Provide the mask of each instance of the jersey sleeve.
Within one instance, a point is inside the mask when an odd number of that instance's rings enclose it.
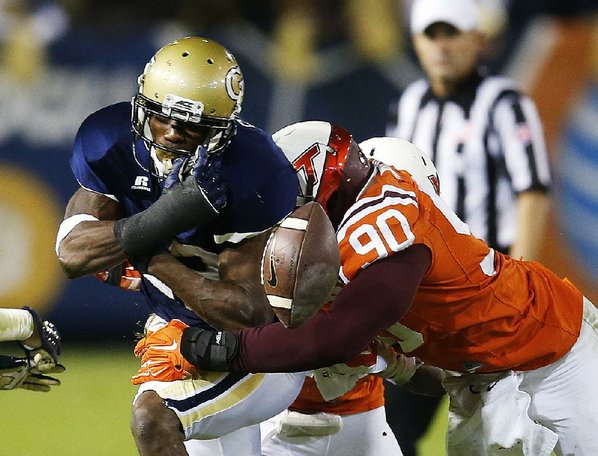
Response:
[[[395,171],[385,165],[380,165],[381,174],[374,177],[341,224],[337,232],[337,238],[341,255],[341,277],[346,284],[355,277],[359,271],[380,260],[413,245],[416,239],[414,228],[419,218],[419,204],[416,198],[416,185],[407,173]]]
[[[116,199],[115,192],[116,180],[122,173],[121,157],[112,151],[116,150],[120,137],[130,131],[129,125],[130,105],[125,102],[102,109],[88,116],[80,126],[75,139],[70,164],[74,175],[81,186],[87,189]]]
[[[291,164],[269,135],[263,131],[246,123],[239,123],[236,134],[229,148],[224,154],[223,169],[223,177],[229,189],[229,197],[225,209],[221,214],[218,232],[215,237],[215,243],[220,244],[227,242],[238,242],[245,238],[270,228],[279,222],[295,208],[298,183],[296,172]]]
[[[511,96],[506,97],[498,103],[493,121],[504,150],[506,166],[511,179],[513,189],[518,193],[530,190],[548,190],[550,185],[550,172],[542,125],[534,102],[527,96],[517,93]]]
[[[81,186],[89,190],[99,193],[101,193],[114,198],[104,183],[102,179],[100,170],[94,170],[93,165],[88,162],[85,153],[84,138],[85,134],[80,131],[76,138],[71,159],[71,168],[76,179]]]

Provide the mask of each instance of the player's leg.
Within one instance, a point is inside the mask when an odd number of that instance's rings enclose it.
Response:
[[[175,413],[170,409],[166,408],[161,397],[153,391],[146,391],[136,397],[134,402],[131,423],[131,429],[140,456],[146,456],[168,454],[174,456],[187,456],[184,444],[184,435],[181,423]]]
[[[309,419],[315,415],[305,415],[306,419],[303,426],[300,422],[300,414],[293,416],[293,420],[301,429],[297,433],[306,435],[296,435],[288,431],[288,426],[281,426],[280,420],[285,418],[285,413],[262,424],[262,451],[265,456],[333,456],[360,455],[399,456],[403,454],[393,433],[386,421],[384,407],[380,407],[370,411],[348,415],[340,415],[321,414],[323,420],[330,418],[333,424],[332,416],[340,419],[340,426],[336,427],[337,433],[331,429],[332,435],[321,435],[324,427],[322,422],[314,423],[315,433],[321,434],[309,436]]]
[[[259,424],[240,429],[217,439],[203,440],[194,439],[185,441],[185,447],[189,456],[202,456],[206,455],[215,456],[248,456],[261,455],[260,436]]]
[[[245,427],[229,434],[223,436],[218,439],[222,456],[237,456],[262,455],[261,449],[260,436],[261,438],[259,423],[251,426]]]
[[[521,387],[531,395],[532,399],[530,410],[530,417],[558,434],[558,442],[554,452],[558,455],[598,455],[598,383],[596,379],[598,375],[598,311],[587,299],[584,305],[584,318],[579,339],[568,354],[560,360],[547,367],[523,374],[524,378]]]
[[[304,374],[251,374],[211,373],[200,379],[169,382],[149,382],[142,384],[134,401],[132,425],[133,433],[141,455],[166,454],[174,454],[185,439],[215,439],[244,427],[256,424],[278,413],[290,405],[299,392],[304,378]],[[259,442],[259,430],[256,426],[258,434],[251,440]]]
[[[410,392],[405,389],[385,381],[385,394],[386,414],[387,420],[398,441],[405,456],[416,456],[416,443],[427,431],[442,401],[443,397],[435,397],[418,395]]]
[[[219,439],[202,440],[198,440],[192,439],[184,442],[187,453],[190,456],[200,456],[204,455],[217,456],[223,456],[220,448]]]
[[[386,420],[386,415],[384,406],[365,412],[342,416],[343,421],[343,425],[342,429],[339,433],[332,436],[329,454],[331,456],[340,456],[349,454],[362,455],[402,456],[403,454],[395,436]]]

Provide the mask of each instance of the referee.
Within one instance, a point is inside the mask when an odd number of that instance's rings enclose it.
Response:
[[[387,136],[396,136],[413,142],[431,157],[439,173],[441,196],[469,226],[473,234],[485,240],[490,246],[515,258],[536,259],[540,254],[542,236],[549,205],[550,173],[541,124],[535,105],[529,97],[521,93],[513,81],[504,77],[484,75],[479,66],[486,38],[480,30],[480,10],[476,0],[414,0],[411,12],[411,31],[415,52],[427,77],[409,85],[391,109],[392,118],[387,129]],[[436,399],[411,396],[399,389],[387,386],[387,410],[388,420],[406,456],[415,455],[415,442],[425,431],[437,406]]]
[[[492,247],[516,258],[536,259],[539,251],[544,217],[547,211],[550,176],[541,123],[533,101],[519,91],[514,81],[504,77],[483,75],[478,66],[485,42],[483,34],[478,30],[480,14],[475,0],[416,0],[412,9],[411,26],[415,51],[427,77],[408,86],[392,112],[392,119],[386,134],[409,140],[429,154],[439,172],[442,196],[477,236],[482,238]]]

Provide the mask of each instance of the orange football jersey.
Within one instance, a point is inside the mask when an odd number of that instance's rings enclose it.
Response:
[[[582,315],[582,293],[566,281],[563,281],[539,263],[515,260],[491,249],[482,241],[471,234],[466,224],[455,215],[438,195],[422,192],[408,173],[378,163],[375,172],[341,223],[337,233],[341,255],[341,278],[348,283],[362,268],[415,244],[425,244],[431,252],[431,265],[421,283],[411,307],[401,320],[387,329],[381,336],[397,344],[406,355],[418,357],[425,362],[445,369],[463,372],[491,372],[511,369],[528,370],[547,365],[563,356],[575,342],[579,334]],[[387,280],[402,280],[399,276]]]
[[[356,385],[348,392],[331,401],[325,401],[322,396],[314,379],[310,377],[306,377],[301,391],[294,403],[288,408],[291,410],[306,413],[326,412],[341,415],[360,413],[375,409],[384,405],[384,386],[381,378],[374,375],[368,375],[358,381]]]

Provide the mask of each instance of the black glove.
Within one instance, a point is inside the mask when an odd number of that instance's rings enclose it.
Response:
[[[196,327],[188,327],[183,332],[180,350],[182,355],[192,364],[201,370],[215,371],[217,372],[228,371],[233,360],[235,359],[238,352],[238,340],[234,333],[227,331],[208,330]]]
[[[175,160],[173,167],[166,180],[164,191],[158,200],[142,212],[116,222],[114,228],[114,233],[117,241],[129,257],[138,257],[156,250],[166,241],[170,241],[177,234],[205,224],[215,219],[226,203],[226,188],[220,179],[221,156],[217,155],[209,158],[205,148],[201,147],[197,160],[183,159]]]
[[[166,179],[164,186],[164,193],[168,193],[171,191],[176,191],[179,185],[183,187],[193,189],[198,188],[214,208],[219,212],[226,204],[226,196],[227,188],[225,183],[221,179],[222,157],[220,154],[208,155],[207,150],[201,146],[197,158],[179,158],[173,161],[173,167]]]
[[[30,347],[21,342],[19,342],[30,360],[35,360],[39,370],[43,372],[45,368],[50,369],[58,363],[58,357],[61,352],[61,337],[55,326],[49,321],[42,321],[40,317],[35,310],[27,306],[22,308],[28,311],[32,316],[34,323],[34,329],[37,333],[41,342],[41,347]]]

